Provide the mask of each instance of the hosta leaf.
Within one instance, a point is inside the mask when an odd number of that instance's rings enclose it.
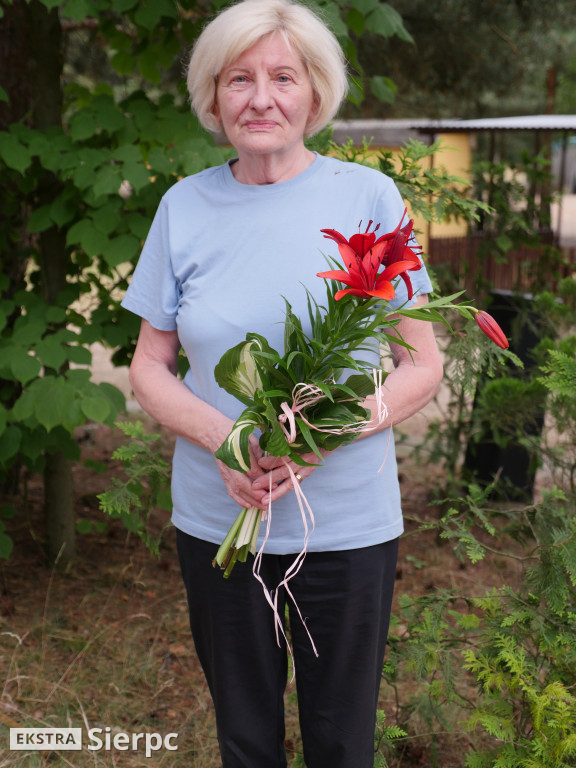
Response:
[[[262,423],[262,417],[260,413],[249,408],[247,408],[236,421],[232,430],[225,440],[215,453],[216,458],[219,459],[233,469],[243,472],[248,472],[250,469],[251,460],[249,448],[249,439],[254,430]]]
[[[262,389],[262,383],[258,369],[251,352],[252,348],[261,349],[258,339],[251,339],[240,343],[230,349],[224,354],[215,368],[215,378],[220,387],[224,389],[246,405],[251,405],[256,391]]]

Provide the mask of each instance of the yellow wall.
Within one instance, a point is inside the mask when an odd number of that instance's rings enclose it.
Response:
[[[470,172],[472,157],[470,138],[469,134],[450,133],[438,136],[444,147],[434,158],[434,164],[445,168],[448,173],[459,176],[469,181],[471,177]],[[433,223],[430,228],[430,236],[435,237],[465,236],[467,232],[466,222],[458,222],[450,221],[439,224]]]

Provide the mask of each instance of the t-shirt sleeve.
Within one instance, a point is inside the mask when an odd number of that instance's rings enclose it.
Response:
[[[168,331],[177,330],[176,318],[181,294],[179,282],[174,273],[171,257],[168,208],[166,201],[162,200],[155,216],[140,257],[125,296],[121,303],[123,307],[145,319],[157,330]]]

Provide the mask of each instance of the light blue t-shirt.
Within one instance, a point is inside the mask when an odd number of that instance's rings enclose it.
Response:
[[[393,182],[380,172],[363,166],[317,155],[310,168],[286,182],[263,186],[239,184],[228,165],[214,167],[178,182],[164,195],[122,305],[147,320],[158,330],[177,331],[190,365],[184,381],[193,393],[234,420],[245,407],[216,384],[213,371],[223,353],[253,331],[266,337],[273,348],[283,352],[284,296],[307,328],[306,287],[320,304],[325,300],[325,284],[315,273],[328,269],[324,254],[339,258],[335,242],[323,238],[321,229],[335,229],[347,237],[365,229],[370,219],[381,224],[377,235],[392,231],[401,220],[405,206]],[[400,496],[392,430],[387,430],[338,449],[301,485],[315,517],[315,529],[307,545],[310,551],[352,549],[392,540],[403,531]],[[219,545],[240,508],[228,495],[212,453],[178,437],[175,449],[172,485],[174,526],[191,535]],[[279,554],[297,553],[302,549],[304,529],[294,492],[273,504],[271,532],[264,551]],[[433,290],[425,268],[409,274],[416,294]],[[404,282],[398,280],[397,305],[406,302]],[[374,366],[379,367],[378,354],[374,353]]]

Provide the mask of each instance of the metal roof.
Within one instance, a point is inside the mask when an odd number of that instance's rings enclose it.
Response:
[[[504,131],[513,130],[536,131],[556,131],[576,133],[576,115],[572,114],[565,115],[549,114],[542,115],[527,115],[511,117],[487,118],[468,120],[451,119],[447,120],[413,120],[409,126],[421,133],[443,133],[452,132],[469,133],[483,131]]]
[[[364,138],[369,141],[375,146],[398,146],[406,142],[409,138],[420,139],[418,130],[421,125],[425,127],[431,124],[430,119],[355,119],[351,120],[337,120],[332,123],[333,134],[332,138],[338,144],[343,143],[350,137],[356,145],[361,145]]]

